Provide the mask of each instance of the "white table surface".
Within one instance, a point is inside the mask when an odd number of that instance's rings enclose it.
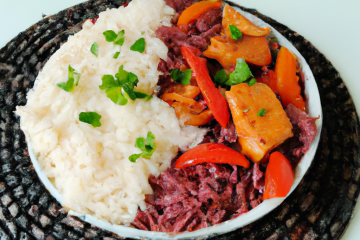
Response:
[[[359,59],[360,55],[360,0],[303,0],[299,1],[277,0],[234,0],[246,7],[255,8],[260,12],[286,25],[303,36],[308,40],[330,60],[335,67],[340,73],[354,100],[358,113],[360,110],[360,63]],[[0,49],[20,32],[26,29],[38,21],[42,19],[42,14],[49,15],[54,14],[64,9],[84,1],[85,0],[0,0]],[[353,218],[347,230],[341,240],[349,240],[360,239],[360,207],[358,203]]]

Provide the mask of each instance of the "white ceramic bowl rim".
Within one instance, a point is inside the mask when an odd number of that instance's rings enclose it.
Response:
[[[123,237],[135,238],[168,239],[190,239],[207,237],[232,231],[249,224],[264,216],[281,204],[285,198],[276,198],[274,199],[266,200],[258,206],[247,213],[242,215],[235,219],[226,221],[219,224],[192,232],[186,232],[178,234],[174,234],[161,232],[151,232],[118,225],[114,225],[90,215],[77,213],[71,210],[69,212],[70,215],[77,216],[82,220],[96,226],[115,233]],[[303,72],[305,77],[305,94],[308,98],[307,107],[309,115],[313,117],[320,117],[316,122],[317,130],[317,134],[308,151],[304,156],[296,168],[294,181],[288,196],[293,192],[307,171],[315,155],[319,141],[322,125],[323,118],[319,93],[314,77],[308,65],[305,60],[294,46],[290,42],[271,26],[249,13],[245,12],[235,6],[234,8],[239,12],[256,25],[262,27],[269,27],[272,31],[268,38],[276,37],[280,45],[286,47],[296,55],[300,68]],[[35,155],[30,141],[27,140],[30,157],[34,167],[40,179],[53,197],[55,197],[59,203],[63,205],[63,201],[62,197],[49,180],[41,169]]]

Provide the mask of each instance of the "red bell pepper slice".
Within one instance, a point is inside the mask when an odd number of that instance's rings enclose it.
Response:
[[[245,156],[238,152],[222,144],[216,143],[209,143],[203,144],[197,146],[186,152],[178,158],[176,162],[175,167],[179,169],[183,168],[202,163],[208,162],[222,164],[233,164],[241,166],[247,169],[250,165],[249,161],[245,157]]]
[[[294,173],[292,169],[291,165],[285,156],[279,152],[273,152],[270,156],[269,163],[266,170],[265,177],[265,191],[263,196],[264,200],[274,198],[279,198],[286,197],[290,190],[293,183],[294,177]]]
[[[181,50],[182,54],[189,65],[194,72],[197,83],[204,98],[215,119],[219,122],[222,127],[226,128],[227,124],[229,120],[230,116],[229,110],[227,102],[225,98],[215,86],[210,77],[209,72],[207,66],[207,59],[199,57],[201,55],[201,51],[198,49],[193,47],[181,46]]]

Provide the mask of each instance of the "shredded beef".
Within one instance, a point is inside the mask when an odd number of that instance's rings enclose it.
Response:
[[[193,4],[194,3],[199,1],[197,0],[165,0],[166,4],[173,8],[177,13],[181,14],[185,9]]]
[[[222,10],[220,9],[209,9],[198,18],[196,22],[196,27],[199,32],[205,32],[208,30],[212,27],[222,22]]]
[[[299,139],[304,145],[301,147],[297,148],[293,150],[293,154],[297,157],[299,157],[307,152],[311,143],[314,139],[317,131],[314,118],[313,118],[306,113],[307,112],[302,111],[293,105],[289,104],[286,109],[286,113],[290,120],[293,125],[297,125],[301,130]]]
[[[218,124],[213,128],[213,132],[216,138],[218,143],[222,143],[225,141],[232,143],[236,142],[237,139],[237,135],[235,126],[231,120],[230,120],[226,128],[223,127],[219,124]]]
[[[143,230],[171,232],[192,231],[222,222],[241,215],[247,212],[255,206],[262,202],[262,195],[254,185],[255,181],[259,181],[259,170],[255,166],[245,169],[234,165],[203,163],[180,170],[172,166],[158,177],[150,176],[149,182],[155,193],[146,196],[147,209],[144,212],[139,210],[135,219],[131,225]]]

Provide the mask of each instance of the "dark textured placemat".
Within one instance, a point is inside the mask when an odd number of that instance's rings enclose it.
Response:
[[[13,113],[15,106],[26,104],[26,92],[31,89],[39,71],[51,56],[69,36],[79,31],[84,19],[93,18],[100,12],[108,8],[119,7],[125,0],[98,0],[81,4],[44,19],[21,33],[0,50],[0,159],[1,163],[0,174],[0,240],[15,239],[102,239],[106,240],[119,239],[119,237],[89,224],[67,216],[67,211],[58,204],[39,181],[31,164],[24,136],[19,127],[19,120]],[[245,227],[222,236],[214,237],[218,239],[306,239],[339,239],[350,220],[359,192],[358,188],[360,173],[358,119],[353,102],[339,74],[325,57],[300,35],[275,21],[250,9],[243,9],[253,13],[274,27],[294,44],[310,65],[319,88],[322,103],[324,120],[320,144],[314,160],[308,172],[298,187],[285,202],[265,217]]]

